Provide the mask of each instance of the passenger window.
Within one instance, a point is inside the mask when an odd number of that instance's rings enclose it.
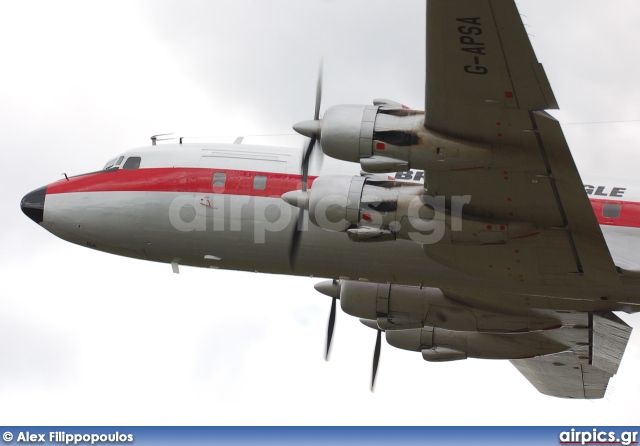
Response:
[[[617,204],[605,203],[603,206],[602,215],[603,217],[608,218],[619,218],[621,213],[621,205]]]
[[[266,176],[262,175],[256,175],[254,178],[253,184],[253,188],[259,190],[264,190],[266,187],[266,183],[267,179]]]
[[[141,159],[140,157],[129,157],[122,168],[124,170],[136,170],[140,167]]]
[[[212,182],[213,187],[224,187],[226,182],[226,173],[222,172],[215,172],[213,178],[213,184]]]

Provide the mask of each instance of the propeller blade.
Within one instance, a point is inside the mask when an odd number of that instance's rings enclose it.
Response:
[[[311,126],[316,128],[311,132],[308,130],[304,131],[309,135],[310,140],[304,153],[301,167],[302,175],[303,191],[306,190],[307,184],[309,165],[314,148],[319,135],[320,124],[319,123],[319,118],[322,95],[323,62],[321,60],[317,79],[316,92],[314,118],[314,122],[307,122],[310,124],[315,124]]]
[[[289,248],[289,252],[288,254],[290,267],[293,269],[296,263],[298,254],[299,247],[301,239],[303,223],[306,209],[300,207],[298,214],[294,227]]]
[[[320,142],[318,139],[317,144],[318,146],[311,156],[311,163],[314,167],[315,171],[319,173],[322,167],[325,156],[320,144]]]
[[[314,148],[319,136],[320,127],[319,116],[321,103],[322,89],[322,75],[323,69],[321,60],[316,89],[316,96],[314,117],[314,121],[304,121],[293,126],[294,130],[310,138],[309,142],[303,154],[301,165],[302,187],[303,192],[307,191],[308,181],[309,165]],[[289,263],[292,270],[296,264],[302,233],[302,229],[305,216],[305,210],[301,208],[297,218],[289,247]]]
[[[370,388],[372,393],[374,390],[375,383],[378,367],[381,347],[381,336],[382,332],[381,330],[377,330],[376,344],[375,345],[373,360],[373,364],[371,384]]]
[[[337,298],[332,298],[332,304],[329,319],[327,333],[327,340],[326,345],[325,360],[328,361],[332,338],[335,324],[336,312],[336,306]]]
[[[310,158],[313,151],[313,148],[316,142],[316,137],[315,135],[311,137],[303,156],[302,164],[301,168],[302,174],[302,190],[305,191],[307,190],[308,175]]]
[[[321,59],[319,67],[318,77],[317,81],[316,92],[316,98],[315,107],[314,120],[318,120],[320,111],[322,93],[323,73],[323,60]]]

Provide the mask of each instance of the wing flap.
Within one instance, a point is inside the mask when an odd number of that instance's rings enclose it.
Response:
[[[609,380],[617,371],[631,333],[631,328],[614,314],[609,312],[590,315],[591,323],[591,330],[567,327],[559,330],[557,334],[564,332],[564,342],[569,341],[570,348],[562,353],[527,359],[511,360],[512,364],[526,377],[537,390],[544,394],[562,398],[593,399],[604,398]],[[549,335],[555,336],[556,332]]]
[[[552,184],[555,202],[569,235],[578,269],[587,277],[595,279],[600,283],[613,287],[620,287],[619,275],[603,236],[592,207],[584,190],[584,186],[558,121],[544,112],[533,112],[532,116],[535,123],[535,129],[538,136],[541,155],[547,166],[549,178]]]
[[[594,314],[593,319],[594,332],[593,337],[593,365],[598,368],[611,374],[617,373],[620,362],[631,334],[632,329],[613,313],[605,313],[603,314]]]
[[[545,109],[559,109],[559,106],[553,92],[545,71],[541,63],[534,63],[532,67],[540,89],[541,94],[544,96],[547,106]]]
[[[514,2],[510,0],[489,0],[491,11],[502,48],[505,65],[514,90],[514,97],[518,104],[518,108],[522,110],[558,109],[558,105],[542,65],[538,62],[518,10]]]

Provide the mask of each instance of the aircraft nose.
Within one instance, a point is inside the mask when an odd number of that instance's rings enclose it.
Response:
[[[33,191],[25,195],[21,201],[20,206],[24,214],[38,224],[42,222],[44,217],[44,205],[46,194],[47,186],[44,186]]]

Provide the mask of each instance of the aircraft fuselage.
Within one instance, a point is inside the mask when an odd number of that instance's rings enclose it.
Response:
[[[515,293],[528,297],[529,306],[552,309],[634,311],[633,300],[637,288],[633,279],[635,264],[631,254],[640,233],[640,203],[631,200],[633,191],[623,186],[585,186],[599,192],[598,200],[592,196],[592,204],[612,252],[629,271],[624,293],[604,301],[594,297],[604,292],[592,287],[566,287],[564,295],[568,300],[548,297],[544,286],[524,283],[510,284],[462,273],[441,264],[425,255],[421,244],[408,240],[377,242],[352,242],[344,233],[325,230],[307,222],[297,263],[292,270],[287,257],[287,249],[295,223],[296,209],[281,199],[282,194],[300,189],[299,159],[293,151],[281,148],[232,145],[155,145],[125,153],[118,165],[99,171],[60,180],[26,195],[21,206],[28,216],[62,239],[89,248],[124,256],[178,265],[309,276],[419,286],[484,289],[492,295]],[[388,175],[392,181],[418,180],[422,172],[406,172]],[[358,175],[350,164],[344,163],[339,166],[345,173]],[[309,180],[312,189],[314,177]]]

